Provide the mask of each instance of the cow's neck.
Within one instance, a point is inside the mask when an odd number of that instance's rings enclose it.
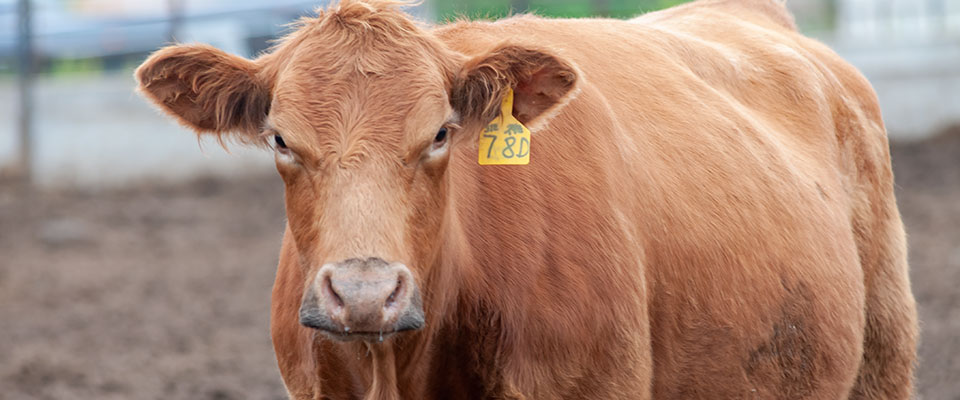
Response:
[[[385,339],[381,342],[354,342],[342,347],[341,360],[347,363],[347,370],[359,371],[353,378],[360,380],[354,382],[354,387],[364,388],[363,400],[391,400],[425,398],[427,384],[420,378],[427,376],[426,371],[432,364],[430,359],[432,338],[437,334],[426,328],[422,331],[412,332]]]

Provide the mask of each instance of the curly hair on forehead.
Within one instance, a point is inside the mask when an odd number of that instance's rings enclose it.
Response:
[[[426,30],[402,9],[417,5],[417,2],[389,0],[342,0],[314,10],[317,16],[305,16],[289,25],[293,31],[290,36],[295,36],[300,31],[306,30],[321,29],[347,30],[360,36],[369,37],[376,36],[394,39],[401,43],[390,44],[403,44],[399,39],[414,36],[423,36]],[[282,45],[290,37],[279,40]]]
[[[439,65],[451,68],[454,57],[442,43],[430,33],[428,25],[418,21],[402,10],[407,7],[416,6],[417,2],[388,0],[343,0],[316,10],[316,15],[303,17],[289,25],[290,33],[277,41],[275,45],[264,57],[288,62],[296,54],[311,54],[310,58],[317,54],[334,53],[342,65],[352,64],[355,69],[365,75],[386,75],[411,63],[408,56],[432,58]]]

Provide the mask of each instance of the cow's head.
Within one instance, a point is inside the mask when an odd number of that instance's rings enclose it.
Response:
[[[476,142],[481,128],[498,114],[501,100],[509,88],[515,91],[515,116],[528,125],[542,120],[569,97],[576,82],[575,69],[552,52],[522,45],[500,44],[470,57],[452,50],[388,4],[347,1],[304,21],[271,52],[251,61],[202,45],[178,45],[159,50],[136,71],[142,93],[194,131],[272,147],[277,169],[285,182],[288,223],[306,279],[300,314],[301,323],[342,339],[368,339],[425,326],[425,312],[439,288],[430,286],[444,273],[440,260],[451,207],[447,188],[454,184],[447,170],[453,153],[476,161]]]

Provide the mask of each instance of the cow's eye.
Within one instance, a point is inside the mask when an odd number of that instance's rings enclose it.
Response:
[[[287,147],[283,139],[280,135],[274,135],[274,140],[276,145],[278,149],[287,149]]]
[[[443,144],[446,140],[448,135],[448,129],[445,127],[439,130],[436,135],[434,139],[434,144],[435,146],[439,146]]]

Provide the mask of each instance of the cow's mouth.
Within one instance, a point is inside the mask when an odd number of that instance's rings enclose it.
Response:
[[[382,332],[332,332],[324,330],[320,330],[319,332],[332,339],[343,342],[360,341],[377,343],[375,342],[383,342],[389,339],[398,333],[398,331]]]
[[[394,330],[384,331],[351,331],[348,329],[326,329],[322,328],[316,329],[317,333],[322,334],[334,340],[343,342],[360,341],[375,343],[379,342],[383,342],[399,334],[411,331],[419,330],[421,326],[409,326]]]
[[[400,317],[396,322],[383,325],[387,329],[379,330],[372,330],[368,328],[353,328],[335,322],[330,318],[311,307],[302,307],[300,313],[300,323],[305,327],[313,329],[318,333],[338,341],[355,341],[360,340],[368,342],[382,342],[398,334],[421,329],[425,324],[422,308],[418,307]]]

